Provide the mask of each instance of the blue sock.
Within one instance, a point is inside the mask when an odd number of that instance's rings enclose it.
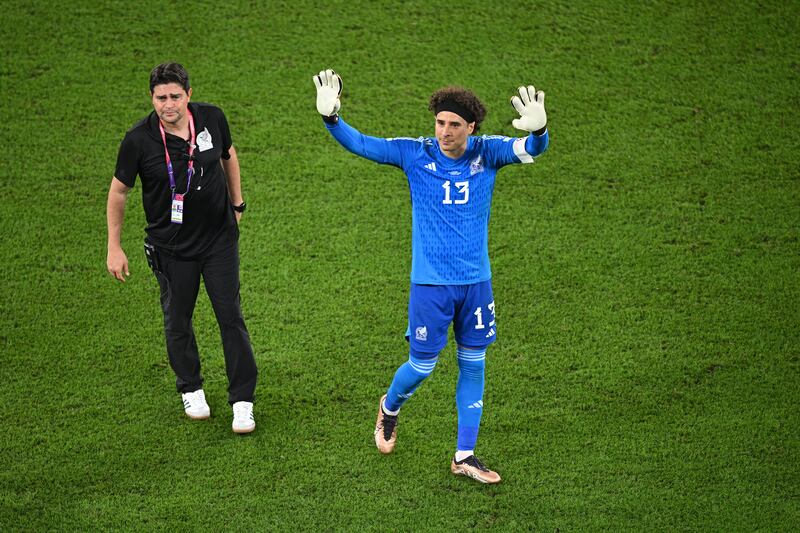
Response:
[[[388,391],[384,406],[389,411],[397,411],[414,392],[417,388],[432,372],[438,360],[438,354],[422,354],[413,352],[409,354],[409,360],[399,367],[396,372]]]
[[[457,359],[459,367],[459,376],[456,389],[456,401],[458,413],[458,433],[457,450],[473,450],[476,445],[483,407],[485,357],[486,349],[470,350],[458,346],[457,353]]]

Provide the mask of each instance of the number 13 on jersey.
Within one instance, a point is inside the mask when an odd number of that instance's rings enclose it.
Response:
[[[445,204],[466,204],[469,199],[469,181],[455,182],[455,187],[457,188],[456,195],[461,195],[461,197],[456,197],[455,200],[451,200],[451,182],[448,180],[441,184],[445,191],[444,199],[442,203]]]

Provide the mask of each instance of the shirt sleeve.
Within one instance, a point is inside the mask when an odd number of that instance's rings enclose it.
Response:
[[[326,123],[326,127],[333,137],[348,151],[377,163],[393,165],[402,168],[405,154],[411,149],[415,149],[419,143],[415,140],[404,138],[397,138],[387,139],[368,136],[363,134],[340,118],[335,124]],[[415,147],[407,146],[406,143],[413,143]]]
[[[549,144],[549,135],[547,130],[541,135],[530,134],[526,137],[516,138],[501,136],[484,136],[485,150],[484,156],[489,164],[497,169],[509,164],[533,163],[535,158],[544,152]]]
[[[133,187],[139,170],[139,162],[140,156],[138,146],[129,131],[125,136],[120,144],[114,176],[125,185],[129,187]]]
[[[222,141],[222,148],[221,159],[230,160],[230,150],[232,143],[231,135],[228,123],[225,115],[220,108],[218,110],[218,126],[220,130]]]

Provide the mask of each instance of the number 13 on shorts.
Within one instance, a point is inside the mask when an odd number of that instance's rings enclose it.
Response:
[[[488,325],[489,330],[486,336],[488,338],[495,334],[494,328],[495,324],[495,304],[493,300],[487,307],[490,318]],[[483,330],[488,326],[484,323],[483,310],[483,306],[478,306],[473,314],[476,318],[476,322],[474,328],[477,330]]]

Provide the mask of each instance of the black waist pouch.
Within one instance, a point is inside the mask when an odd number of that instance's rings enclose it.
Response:
[[[155,272],[161,272],[161,263],[158,252],[155,246],[154,246],[145,239],[144,248],[145,254],[149,267]]]

